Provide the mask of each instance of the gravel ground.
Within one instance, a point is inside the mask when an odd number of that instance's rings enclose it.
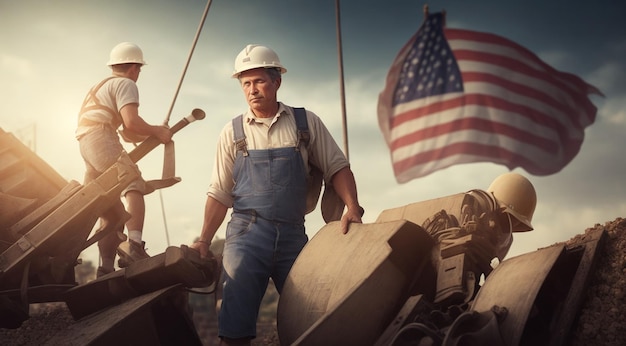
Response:
[[[588,345],[621,346],[626,345],[626,219],[618,218],[612,222],[608,222],[604,225],[598,224],[585,232],[595,229],[606,228],[608,239],[592,277],[576,328],[573,332],[572,345]],[[578,235],[569,242],[575,242],[584,235]]]
[[[596,345],[611,346],[626,345],[626,219],[619,218],[602,225],[598,223],[565,243],[573,244],[584,239],[586,233],[596,229],[605,229],[608,237],[590,282],[579,318],[572,332],[571,345]],[[58,331],[66,328],[74,322],[64,303],[51,303],[31,305],[30,318],[17,329],[0,329],[0,345],[43,345]],[[259,336],[252,345],[273,345],[278,343],[275,327],[271,324],[259,331]],[[206,345],[212,345],[215,341],[207,341]]]

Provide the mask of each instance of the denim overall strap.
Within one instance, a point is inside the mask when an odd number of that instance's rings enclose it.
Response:
[[[257,150],[250,150],[245,147],[245,137],[242,139],[235,136],[236,143],[244,143],[238,148],[233,170],[233,177],[235,184],[232,193],[234,198],[233,213],[251,213],[265,219],[286,223],[303,224],[306,209],[307,175],[301,154],[297,147],[291,147]],[[243,122],[236,124],[241,127],[241,133],[243,133]]]
[[[310,135],[308,127],[306,112],[304,108],[293,108],[295,120],[297,128],[298,138],[296,145],[296,150],[299,150],[301,142],[303,142],[305,146],[308,146],[310,139]]]
[[[234,133],[234,141],[237,148],[237,152],[242,151],[243,155],[246,156],[248,155],[247,148],[246,137],[243,128],[243,115],[239,115],[232,120],[232,122]]]

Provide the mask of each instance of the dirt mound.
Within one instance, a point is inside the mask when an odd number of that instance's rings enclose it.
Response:
[[[589,231],[605,228],[608,237],[590,282],[576,328],[573,332],[572,345],[626,345],[626,219],[619,218],[603,225],[597,224],[592,228],[587,229],[584,234],[572,238],[568,243],[575,243],[583,238]]]

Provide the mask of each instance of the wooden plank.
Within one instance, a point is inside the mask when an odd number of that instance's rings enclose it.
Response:
[[[133,180],[139,176],[137,167],[126,158],[126,159],[115,164],[95,180],[86,185],[18,240],[0,255],[0,278],[17,269],[33,256],[52,256],[66,250],[64,244],[74,244],[67,241],[68,238],[81,237],[85,240],[90,232],[95,219],[119,200],[119,193]],[[88,221],[92,225],[85,225]]]
[[[36,207],[36,200],[32,199],[17,197],[0,192],[0,234],[0,239],[7,241],[12,240],[12,234],[7,229],[22,218],[33,211]]]
[[[178,304],[180,295],[184,293],[179,285],[174,285],[134,298],[109,308],[101,312],[86,316],[48,340],[44,345],[202,345],[186,307]]]
[[[0,151],[0,182],[6,177],[13,174],[20,169],[23,164],[23,160],[17,156],[13,149],[9,144]]]
[[[13,183],[14,189],[12,193],[5,189],[4,181],[1,185],[5,192],[21,197],[31,198],[45,194],[50,198],[67,185],[67,182],[59,173],[11,134],[3,131],[0,134],[0,147],[10,149],[3,154],[2,162],[8,162],[12,165],[16,164],[9,161],[5,155],[9,155],[19,160],[19,163],[25,165],[20,169],[10,175],[16,177],[21,177],[28,180],[31,184],[19,184]]]
[[[200,258],[200,253],[185,246],[180,248],[171,246],[163,253],[131,263],[128,267],[124,268],[68,290],[64,295],[64,299],[74,318],[80,318],[140,295],[173,285],[180,284],[186,287],[207,287],[215,281],[217,273],[217,262]],[[99,299],[91,299],[96,296]]]
[[[155,137],[150,136],[136,147],[128,154],[132,161],[136,163],[137,162],[155,148],[162,143]],[[185,127],[190,123],[196,120],[201,120],[205,118],[205,112],[202,110],[197,108],[193,109],[190,115],[180,120],[170,128],[170,131],[173,135]]]
[[[45,217],[48,215],[80,189],[83,186],[77,182],[72,180],[55,196],[35,210],[11,226],[9,231],[13,238],[15,239],[24,234]]]

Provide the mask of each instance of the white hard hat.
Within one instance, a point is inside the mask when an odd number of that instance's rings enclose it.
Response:
[[[492,182],[487,191],[493,194],[500,206],[505,208],[505,212],[512,216],[516,220],[520,222],[513,226],[512,232],[523,232],[533,230],[531,222],[537,201],[536,192],[531,182],[526,178],[519,174],[510,172],[500,175]]]
[[[234,67],[233,78],[238,78],[239,74],[245,71],[257,68],[274,68],[279,69],[281,74],[286,73],[287,70],[281,64],[277,54],[271,49],[267,47],[255,44],[249,44],[236,56]]]
[[[110,53],[110,58],[107,64],[109,66],[121,64],[132,63],[137,63],[142,65],[146,65],[146,63],[143,59],[143,54],[141,49],[135,44],[128,42],[122,42],[113,48]]]

